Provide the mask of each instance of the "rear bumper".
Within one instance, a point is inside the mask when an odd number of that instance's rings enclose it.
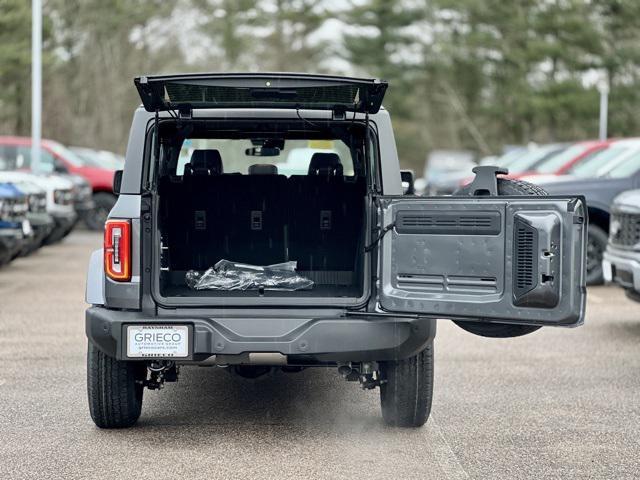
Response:
[[[288,357],[290,362],[303,359],[310,362],[384,361],[406,358],[420,352],[435,336],[436,328],[435,319],[370,317],[276,318],[272,317],[254,318],[213,318],[198,316],[178,318],[146,316],[139,312],[113,310],[94,306],[86,310],[86,334],[90,341],[106,354],[125,361],[127,348],[125,329],[126,325],[139,325],[143,324],[164,325],[170,324],[187,325],[190,331],[189,358],[184,360],[200,362],[214,355],[236,356],[248,353],[279,353]]]
[[[628,251],[614,248],[609,245],[603,256],[603,274],[606,282],[614,282],[625,288],[640,292],[640,253],[632,250]]]

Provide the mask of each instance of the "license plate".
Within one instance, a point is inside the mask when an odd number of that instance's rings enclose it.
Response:
[[[189,351],[189,344],[188,326],[183,326],[156,325],[152,326],[127,326],[127,356],[136,358],[173,357],[188,357]]]
[[[25,236],[29,236],[32,234],[33,230],[29,220],[24,219],[22,223],[22,229],[23,233]]]

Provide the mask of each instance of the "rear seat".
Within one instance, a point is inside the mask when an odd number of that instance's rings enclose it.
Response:
[[[220,153],[216,150],[196,150],[186,167],[183,182],[162,181],[161,191],[167,191],[169,200],[163,207],[171,219],[168,232],[172,270],[207,269],[223,258],[233,261],[261,265],[297,260],[299,271],[353,271],[357,250],[356,239],[360,237],[364,188],[364,181],[353,182],[345,181],[339,157],[335,154],[315,153],[312,159],[308,175],[287,177],[278,174],[276,165],[251,165],[248,174],[224,174]]]
[[[290,217],[289,258],[298,261],[298,271],[349,271],[354,269],[357,247],[354,243],[359,236],[361,225],[364,190],[361,183],[345,182],[342,165],[339,156],[334,153],[315,153],[312,157],[307,176],[293,176],[289,179],[290,185],[290,199],[288,203],[292,206]]]
[[[213,252],[222,248],[221,240],[214,234],[222,228],[220,220],[219,189],[217,184],[220,180],[223,173],[222,159],[218,150],[194,150],[189,163],[185,165],[182,198],[175,196],[169,201],[182,204],[183,208],[177,216],[172,216],[172,223],[176,226],[170,235],[170,241],[175,240],[180,247],[171,249],[170,254],[172,268],[179,270],[193,269],[203,270],[208,268],[215,263]]]
[[[251,165],[248,175],[223,175],[223,185],[220,190],[221,194],[220,202],[224,209],[225,224],[230,228],[225,229],[225,256],[230,260],[260,265],[278,263],[286,260],[286,176],[278,175],[276,165]]]

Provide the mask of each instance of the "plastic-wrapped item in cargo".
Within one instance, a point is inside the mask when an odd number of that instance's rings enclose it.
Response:
[[[268,290],[293,291],[313,288],[313,281],[296,273],[297,261],[292,261],[266,266],[259,266],[234,262],[222,259],[203,273],[191,270],[186,273],[185,278],[187,285],[191,288],[197,290],[256,290],[261,289]]]

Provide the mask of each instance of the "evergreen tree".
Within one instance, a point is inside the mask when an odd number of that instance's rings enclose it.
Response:
[[[0,130],[23,135],[28,134],[30,127],[30,90],[31,68],[31,12],[30,3],[23,0],[0,0],[0,85]],[[50,29],[50,24],[46,19],[43,23],[43,40],[48,41]],[[44,61],[48,60],[46,50],[44,56]]]
[[[424,131],[416,122],[417,107],[423,104],[416,99],[416,87],[418,80],[415,53],[412,49],[421,33],[414,28],[425,18],[425,8],[418,3],[407,0],[367,0],[363,2],[349,2],[349,9],[341,16],[349,27],[345,35],[341,49],[343,57],[352,65],[358,74],[383,79],[390,83],[390,87],[385,98],[384,105],[392,113],[399,154],[407,164],[418,165],[424,161],[424,154],[427,143],[424,137]]]
[[[216,61],[212,63],[212,71],[219,71],[242,70],[246,69],[252,64],[255,53],[254,47],[256,38],[253,34],[253,26],[259,13],[257,8],[258,0],[196,0],[195,4],[202,13],[205,19],[200,29],[202,33],[211,39],[216,47],[217,55],[212,55]]]
[[[313,36],[323,24],[326,18],[326,13],[322,2],[315,0],[262,0],[259,4],[259,13],[255,23],[258,30],[255,64],[257,69],[265,71],[300,71],[317,72],[321,70],[321,65],[326,53],[327,43],[319,40],[313,41]]]

